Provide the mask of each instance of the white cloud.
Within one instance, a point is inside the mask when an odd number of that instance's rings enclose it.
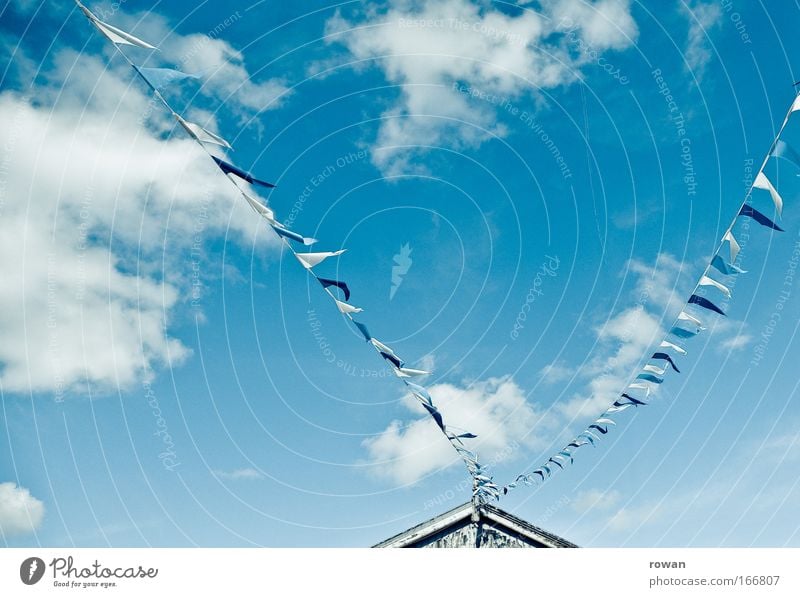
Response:
[[[14,535],[31,533],[40,527],[45,511],[43,503],[31,495],[30,491],[12,482],[2,482],[0,486],[0,536],[7,537]]]
[[[495,462],[512,457],[514,444],[540,448],[545,446],[538,437],[528,434],[535,426],[539,431],[547,426],[547,420],[526,398],[521,388],[511,378],[503,377],[474,383],[465,387],[448,384],[438,384],[428,388],[446,423],[477,433],[479,439],[470,441],[470,446],[479,452],[483,463]],[[398,420],[392,422],[383,433],[364,441],[370,460],[380,475],[388,477],[400,484],[410,484],[425,475],[458,462],[456,454],[435,424],[425,415],[407,425]],[[421,415],[426,411],[410,396],[404,401],[409,410]]]
[[[738,334],[724,340],[720,344],[720,348],[727,351],[733,351],[740,350],[747,346],[751,342],[753,338],[751,335],[742,333],[743,334]]]
[[[228,480],[256,480],[263,479],[262,473],[252,468],[242,468],[240,469],[235,469],[231,471],[215,470],[214,473],[217,477]]]
[[[543,382],[549,384],[553,384],[569,380],[576,374],[576,370],[562,361],[558,361],[547,365],[542,368],[539,374]]]
[[[604,0],[591,4],[576,0],[554,0],[543,4],[542,13],[526,10],[515,16],[466,0],[396,1],[384,10],[370,10],[362,22],[349,22],[338,13],[327,22],[328,42],[344,44],[358,68],[377,63],[390,83],[401,85],[397,102],[385,111],[372,154],[374,163],[389,175],[414,169],[414,156],[426,146],[444,145],[458,149],[477,145],[494,134],[502,136],[506,132],[497,122],[495,111],[501,100],[533,95],[536,89],[557,87],[577,80],[579,68],[589,60],[588,53],[627,47],[637,35],[636,25],[630,15],[628,0]],[[454,88],[456,83],[495,99],[477,100]],[[564,43],[564,31],[571,31],[583,44],[577,49]]]
[[[571,507],[577,512],[583,514],[589,512],[596,512],[602,510],[608,510],[616,506],[622,497],[619,491],[613,490],[605,491],[597,489],[591,489],[579,493],[570,503]]]
[[[129,386],[160,366],[180,363],[190,351],[167,332],[176,306],[188,300],[192,282],[186,268],[187,253],[194,245],[201,253],[206,237],[228,230],[241,243],[266,242],[267,234],[255,236],[259,224],[203,152],[179,133],[165,141],[161,134],[173,125],[137,84],[131,85],[131,70],[67,48],[55,52],[52,68],[41,73],[47,84],[36,88],[34,100],[6,90],[0,96],[0,111],[4,124],[0,131],[0,263],[5,278],[0,291],[0,327],[5,334],[0,350],[0,380],[7,391],[80,392],[93,385],[106,389]]]
[[[689,26],[686,45],[684,51],[684,56],[688,70],[693,73],[698,80],[702,79],[706,67],[713,56],[709,46],[710,42],[707,38],[709,30],[719,25],[721,16],[721,9],[719,3],[711,2],[691,1],[686,3],[681,0],[681,13],[687,18]]]

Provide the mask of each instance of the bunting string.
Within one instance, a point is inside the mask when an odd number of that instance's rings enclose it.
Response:
[[[103,36],[110,41],[137,75],[183,129],[202,149],[232,184],[255,213],[264,219],[283,244],[316,281],[341,313],[359,332],[417,400],[446,438],[465,465],[473,481],[473,502],[478,505],[499,498],[501,490],[479,461],[477,454],[467,448],[465,441],[477,439],[477,435],[446,424],[427,389],[408,380],[416,377],[429,375],[430,372],[405,366],[405,362],[389,347],[372,336],[365,324],[354,319],[354,314],[362,313],[363,309],[350,304],[351,290],[345,282],[317,276],[313,269],[328,259],[342,255],[347,249],[323,252],[296,252],[291,242],[310,247],[318,241],[288,229],[279,223],[273,210],[242,187],[240,181],[272,189],[276,186],[212,154],[206,144],[232,149],[231,145],[219,135],[185,119],[172,109],[161,91],[170,85],[199,75],[186,74],[174,69],[136,66],[119,46],[126,45],[152,50],[158,48],[126,32],[100,20],[78,0],[75,0],[79,9]],[[334,294],[332,288],[341,293],[341,298]]]
[[[663,383],[668,372],[681,373],[674,359],[688,354],[681,341],[690,339],[706,329],[702,324],[702,318],[709,312],[725,317],[726,313],[704,294],[705,289],[712,289],[727,298],[731,298],[731,289],[715,278],[719,274],[729,277],[748,273],[735,264],[741,248],[734,235],[733,228],[740,218],[750,218],[764,227],[779,232],[784,231],[774,221],[751,205],[750,201],[754,190],[767,191],[779,219],[782,215],[783,199],[764,171],[770,157],[787,159],[800,169],[800,155],[781,136],[793,113],[800,110],[800,94],[793,101],[776,136],[771,145],[739,209],[728,227],[711,259],[696,284],[686,303],[686,309],[681,311],[668,329],[667,335],[659,344],[659,350],[651,354],[648,361],[620,395],[593,423],[589,425],[563,448],[530,473],[520,474],[513,481],[502,487],[502,496],[520,485],[531,486],[540,485],[552,476],[554,464],[561,470],[566,462],[573,463],[575,452],[586,445],[594,446],[610,429],[615,423],[610,417],[626,410],[648,405],[648,398],[653,388]]]

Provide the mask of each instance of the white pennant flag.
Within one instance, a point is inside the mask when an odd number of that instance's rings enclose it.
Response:
[[[398,368],[394,368],[394,371],[397,376],[401,378],[406,378],[418,376],[430,375],[429,371],[422,370],[402,367]]]
[[[698,326],[698,327],[702,327],[701,321],[685,312],[686,311],[681,311],[679,315],[678,314],[678,319],[684,321],[689,321]]]
[[[725,286],[717,281],[712,279],[705,275],[703,275],[700,280],[699,283],[700,286],[713,286],[719,290],[729,298],[731,298],[731,293],[729,289]]]
[[[763,190],[769,191],[770,194],[779,216],[781,216],[783,204],[781,196],[763,172],[758,173],[753,184],[753,187]]]
[[[651,372],[656,374],[657,375],[663,375],[666,371],[666,369],[661,369],[654,365],[648,364],[648,365],[644,366],[643,371]]]
[[[77,2],[78,7],[103,35],[113,43],[118,44],[122,44],[135,46],[146,49],[158,49],[148,43],[128,33],[101,21],[95,15],[79,2]]]
[[[231,145],[226,140],[194,123],[187,121],[177,114],[173,113],[174,116],[190,136],[201,142],[219,145],[227,148],[232,149]]]
[[[302,265],[308,269],[310,269],[322,262],[327,258],[340,255],[346,251],[346,249],[330,252],[306,253],[296,253],[295,255]]]
[[[676,352],[682,355],[686,355],[687,351],[671,342],[665,340],[660,343],[660,347],[673,349]]]
[[[795,111],[800,110],[800,95],[798,95],[795,99],[793,103],[791,108],[791,112]]]
[[[728,241],[730,248],[730,256],[731,254],[730,263],[733,264],[736,260],[736,258],[740,250],[740,246],[729,229],[724,236],[722,241]]]
[[[350,305],[347,303],[334,299],[335,302],[340,312],[344,314],[354,313],[358,313],[363,311],[363,309]]]
[[[272,210],[265,205],[249,195],[246,192],[242,191],[242,195],[248,203],[253,209],[257,213],[261,215],[271,223],[269,224],[277,224],[274,213]]]

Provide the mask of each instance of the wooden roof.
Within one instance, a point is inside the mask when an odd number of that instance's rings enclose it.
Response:
[[[574,548],[579,546],[531,524],[492,505],[483,505],[475,517],[472,503],[466,503],[383,541],[373,547],[379,548],[392,547],[530,547],[557,548]]]

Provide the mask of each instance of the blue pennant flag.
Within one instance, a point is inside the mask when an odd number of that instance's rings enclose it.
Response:
[[[134,67],[150,86],[153,90],[161,90],[171,84],[188,78],[195,79],[199,78],[197,75],[189,74],[173,69],[167,68]]]
[[[747,273],[747,272],[732,264],[727,264],[720,255],[715,255],[712,260],[711,265],[724,274],[729,275],[737,274],[742,273]]]
[[[275,232],[282,237],[290,239],[307,246],[310,246],[316,243],[318,241],[316,239],[304,237],[299,234],[277,225],[271,224],[272,227]]]
[[[349,300],[350,296],[350,291],[346,283],[335,280],[328,279],[322,278],[317,278],[324,288],[334,286],[340,289],[344,294],[345,301]],[[360,330],[361,324],[356,323]],[[367,336],[368,332],[364,335]]]
[[[642,373],[637,375],[637,379],[641,379],[647,381],[657,384],[661,384],[664,380],[652,374],[648,373]]]
[[[739,216],[750,217],[763,226],[771,228],[777,231],[785,231],[778,226],[763,214],[748,204],[744,204],[739,212]]]
[[[667,361],[675,372],[680,373],[680,371],[670,356],[666,353],[661,352],[657,352],[652,355],[651,359],[662,360]]]
[[[699,296],[694,294],[689,298],[688,303],[697,305],[704,308],[718,313],[725,316],[725,313],[718,307],[710,301],[704,297]]]
[[[793,163],[795,166],[800,167],[800,156],[789,144],[782,140],[778,140],[776,143],[771,155],[777,158],[778,157],[783,158]]]
[[[676,326],[671,329],[669,333],[676,336],[680,338],[690,338],[698,334],[700,329],[689,330]]]
[[[229,163],[214,156],[211,156],[220,169],[227,174],[232,174],[252,184],[255,184],[270,188],[275,188],[276,185],[268,182],[257,179],[250,174]]]
[[[372,338],[372,337],[366,325],[359,322],[353,319],[352,321],[362,334],[368,343]]]

